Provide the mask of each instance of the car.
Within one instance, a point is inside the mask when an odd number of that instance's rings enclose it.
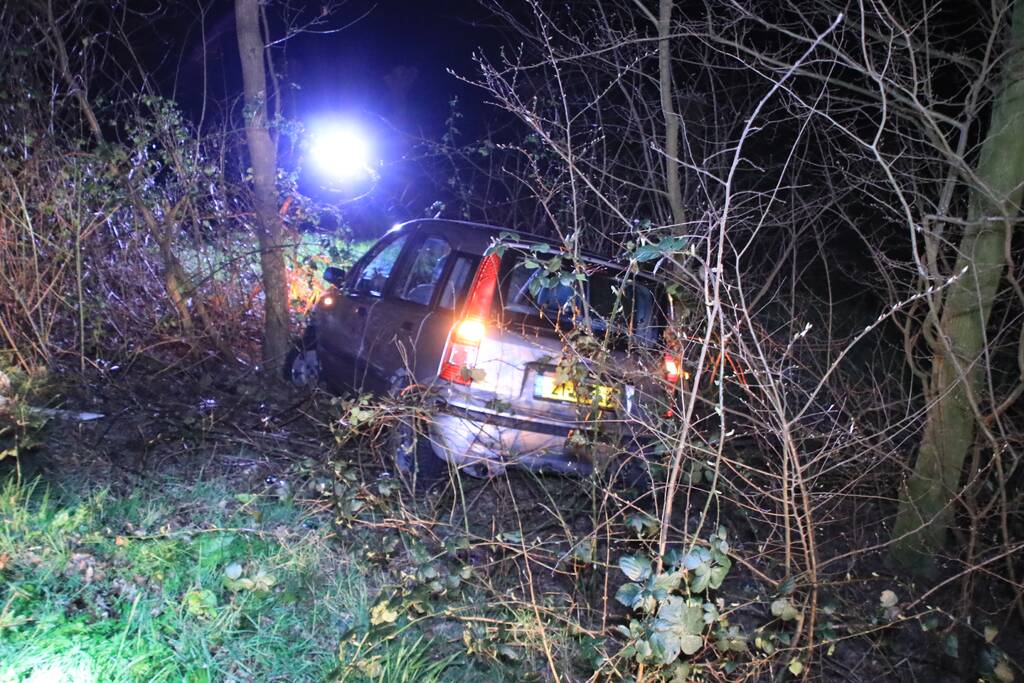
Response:
[[[394,226],[347,272],[329,266],[323,277],[332,286],[315,306],[304,336],[286,366],[286,376],[299,387],[319,382],[336,395],[347,392],[399,395],[415,387],[424,390],[434,410],[419,424],[407,419],[393,430],[390,446],[399,471],[430,477],[452,465],[474,476],[495,476],[510,467],[588,475],[598,463],[596,441],[608,451],[637,452],[635,426],[644,422],[645,410],[665,411],[666,399],[680,382],[679,360],[663,354],[662,336],[671,311],[664,283],[618,263],[583,254],[582,269],[570,269],[571,260],[560,257],[560,244],[504,228],[442,219],[423,219]],[[589,342],[595,353],[575,355]]]

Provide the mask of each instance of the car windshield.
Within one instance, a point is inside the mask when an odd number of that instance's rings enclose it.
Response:
[[[580,318],[589,316],[591,329],[599,335],[610,330],[614,333],[629,335],[646,344],[653,344],[658,339],[655,318],[655,298],[650,288],[622,276],[604,272],[591,272],[585,280],[577,284],[567,284],[558,280],[549,286],[542,286],[546,270],[528,267],[521,259],[513,267],[507,276],[503,294],[505,311],[544,319],[564,325],[575,325]]]

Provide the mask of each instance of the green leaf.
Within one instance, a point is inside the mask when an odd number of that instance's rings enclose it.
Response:
[[[226,588],[234,592],[253,590],[255,587],[255,582],[249,578],[242,578],[235,580],[229,579],[225,579],[224,584]]]
[[[518,649],[514,648],[507,644],[501,644],[497,646],[496,650],[499,655],[510,661],[519,661],[522,657],[522,652]]]
[[[951,632],[946,638],[944,643],[946,654],[955,659],[959,657],[958,637]]]
[[[662,256],[670,252],[681,251],[688,244],[688,239],[684,237],[664,237],[656,243],[650,243],[639,246],[634,252],[634,256],[638,262],[643,262],[653,260]]]
[[[738,626],[731,626],[727,630],[719,631],[715,646],[720,652],[735,652],[742,653],[748,650],[747,638],[740,630]]]
[[[663,664],[668,664],[677,658],[680,652],[690,656],[703,646],[704,611],[700,601],[685,599],[679,596],[670,596],[660,606],[653,624],[654,634],[651,638],[652,643],[659,651],[659,661]]]
[[[677,662],[670,672],[671,676],[667,683],[688,683],[691,679],[692,667],[690,663],[686,662]]]
[[[619,566],[626,576],[633,581],[643,581],[650,577],[651,573],[651,563],[648,558],[640,556],[625,556],[619,559]]]
[[[702,604],[698,601],[686,599],[678,596],[670,596],[659,608],[658,617],[660,621],[664,622],[664,628],[669,628],[681,633],[696,635],[703,632],[704,625]]]
[[[796,619],[800,614],[789,598],[779,598],[771,603],[770,609],[772,614],[784,621],[790,621]]]
[[[723,564],[712,567],[709,573],[709,586],[713,589],[718,589],[722,584],[729,570],[729,566]]]
[[[643,513],[635,513],[630,515],[626,519],[626,525],[634,530],[641,537],[651,535],[657,531],[659,527],[658,521],[650,515]]]
[[[677,590],[681,584],[683,576],[682,572],[663,573],[654,577],[653,586],[655,590],[661,590],[667,592],[671,592]]]
[[[680,648],[683,654],[687,655],[691,655],[700,650],[704,642],[702,637],[697,635],[687,635],[680,637]]]
[[[616,593],[615,598],[618,602],[631,609],[635,609],[640,603],[642,599],[643,587],[636,583],[624,583]]]
[[[243,551],[245,545],[244,541],[234,534],[228,533],[212,533],[201,535],[192,542],[200,554],[199,564],[201,568],[215,570],[224,563],[231,561]]]
[[[512,544],[521,544],[523,539],[521,533],[513,531],[511,532],[503,532],[498,534],[497,539],[498,541]]]
[[[217,603],[216,595],[212,591],[206,590],[193,590],[186,593],[184,600],[186,611],[189,615],[201,618],[212,618],[215,614]]]
[[[672,634],[663,632],[659,632],[651,635],[647,641],[639,641],[637,644],[638,658],[643,651],[643,646],[646,645],[646,658],[649,659],[653,658],[658,664],[667,665],[676,659],[679,655],[681,651],[681,647],[678,637]]]
[[[788,668],[791,674],[795,676],[799,676],[803,672],[804,668],[803,664],[797,659],[795,658],[790,661]]]
[[[592,537],[588,537],[577,544],[573,550],[573,557],[578,560],[585,563],[593,563],[596,559],[596,545],[595,541]]]
[[[718,609],[715,604],[708,602],[703,605],[704,613],[703,617],[705,624],[711,625],[718,620],[720,616]]]
[[[692,592],[699,593],[706,590],[711,580],[711,569],[705,564],[701,564],[696,568],[694,577],[690,583],[690,588]]]
[[[276,584],[276,579],[273,575],[266,574],[261,571],[253,578],[254,590],[265,592],[270,591]]]

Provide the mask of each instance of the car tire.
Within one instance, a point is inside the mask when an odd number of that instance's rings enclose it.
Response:
[[[408,415],[403,415],[390,430],[388,449],[393,463],[398,473],[410,486],[414,492],[419,493],[431,488],[448,476],[448,463],[437,456],[430,441],[425,422],[411,410]],[[410,384],[401,378],[392,382],[391,396],[398,401]]]
[[[652,459],[650,441],[636,434],[630,434],[623,438],[621,456],[614,461],[608,472],[609,479],[614,488],[621,490],[631,489],[642,494],[651,491],[654,485],[650,467]]]
[[[647,462],[641,457],[633,456],[622,462],[617,464],[610,473],[613,486],[619,490],[631,490],[637,493],[645,494],[653,488],[653,480]]]
[[[436,455],[427,435],[423,433],[423,426],[417,418],[401,419],[391,430],[391,445],[390,450],[395,467],[401,477],[407,481],[415,492],[421,492],[431,488],[447,476],[448,470],[447,463]]]
[[[297,343],[287,355],[282,370],[285,381],[297,388],[306,389],[315,388],[319,382],[321,371],[317,350],[315,334],[312,328],[308,328],[301,341]]]

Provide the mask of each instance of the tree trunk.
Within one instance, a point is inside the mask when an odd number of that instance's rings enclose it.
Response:
[[[264,41],[261,33],[258,0],[235,0],[236,29],[243,76],[245,129],[253,175],[257,232],[259,242],[265,313],[263,356],[264,369],[271,372],[279,370],[288,351],[289,343],[289,321],[287,276],[281,222],[277,209],[276,176],[276,148],[269,131],[267,117],[267,91],[264,56]]]
[[[674,0],[660,0],[657,22],[659,41],[659,84],[661,108],[665,121],[665,138],[664,143],[666,178],[666,188],[673,222],[676,227],[681,226],[685,221],[679,163],[680,120],[674,106],[674,92],[672,74],[671,43],[670,38]]]
[[[1005,267],[1004,241],[1019,213],[1024,179],[1024,57],[1024,1],[1019,1],[1014,9],[1002,85],[993,104],[989,133],[983,143],[970,198],[967,225],[961,238],[954,275],[964,273],[947,289],[933,354],[928,412],[914,470],[903,493],[894,530],[893,558],[898,564],[924,575],[934,571],[933,556],[944,544],[953,516],[955,498],[959,494],[964,459],[975,439],[978,396],[984,385],[986,327]]]

